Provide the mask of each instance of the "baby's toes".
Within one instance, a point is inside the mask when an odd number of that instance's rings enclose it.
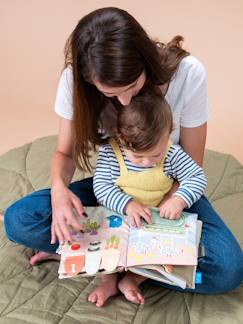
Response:
[[[138,303],[143,305],[145,300],[144,299],[143,295],[141,293],[137,292],[137,297]]]
[[[89,295],[88,300],[89,302],[96,303],[98,298],[97,293],[93,292]]]
[[[126,294],[125,296],[127,300],[128,300],[134,303],[138,304],[142,303],[140,301],[141,297],[141,293],[140,295],[139,292],[133,290],[129,290]]]

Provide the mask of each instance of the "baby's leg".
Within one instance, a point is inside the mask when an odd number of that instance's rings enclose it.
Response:
[[[129,271],[128,271],[118,285],[119,290],[123,293],[126,299],[134,303],[139,304],[144,304],[144,298],[140,291],[139,286],[142,282],[146,280],[148,278],[133,273]]]
[[[118,289],[118,277],[117,273],[112,273],[114,274],[102,275],[101,280],[101,284],[89,295],[88,300],[89,301],[96,304],[97,307],[102,307],[109,298],[118,294],[119,290]]]

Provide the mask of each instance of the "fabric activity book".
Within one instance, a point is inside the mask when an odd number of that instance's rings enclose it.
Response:
[[[160,217],[158,208],[151,208],[153,224],[148,224],[144,221],[141,228],[137,228],[129,225],[127,221],[127,216],[117,214],[110,210],[104,207],[86,207],[86,212],[88,217],[80,220],[81,230],[77,232],[76,230],[71,229],[71,234],[73,239],[72,243],[66,243],[58,248],[57,252],[61,255],[60,265],[58,270],[59,278],[67,278],[79,275],[82,276],[92,276],[101,273],[109,273],[127,270],[137,273],[149,278],[184,288],[188,287],[195,288],[195,276],[198,254],[198,249],[201,233],[201,222],[197,220],[197,215],[183,212],[179,220],[170,220]]]

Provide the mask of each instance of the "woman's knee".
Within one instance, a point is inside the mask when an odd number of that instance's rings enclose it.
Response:
[[[16,242],[22,242],[23,237],[29,234],[33,231],[35,226],[46,221],[49,221],[49,216],[51,212],[51,203],[50,199],[49,190],[42,190],[33,193],[20,199],[11,205],[6,211],[4,215],[4,224],[6,233],[9,239]]]
[[[238,252],[235,252],[234,257],[232,257],[230,258],[226,268],[226,276],[228,284],[228,290],[232,290],[236,288],[242,283],[243,279],[243,253],[241,249],[238,249]]]
[[[21,201],[18,201],[12,205],[5,211],[4,216],[4,225],[7,236],[11,241],[17,242],[18,241],[17,237],[21,235],[21,231],[22,227],[21,224],[21,220],[23,216],[22,214],[23,214],[21,206]]]
[[[220,260],[223,261],[215,267],[218,269],[217,287],[215,287],[218,293],[223,293],[234,290],[235,289],[240,286],[243,280],[243,255],[242,250],[238,246],[234,247],[236,248],[231,250],[231,255],[228,255],[228,258]]]

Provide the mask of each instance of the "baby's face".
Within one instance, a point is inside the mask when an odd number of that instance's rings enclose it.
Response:
[[[160,140],[154,147],[147,151],[144,151],[134,152],[125,148],[124,149],[125,154],[129,161],[136,165],[144,167],[151,167],[163,161],[164,158],[167,152],[168,147],[169,135],[170,134],[167,134],[162,137],[161,138]]]

